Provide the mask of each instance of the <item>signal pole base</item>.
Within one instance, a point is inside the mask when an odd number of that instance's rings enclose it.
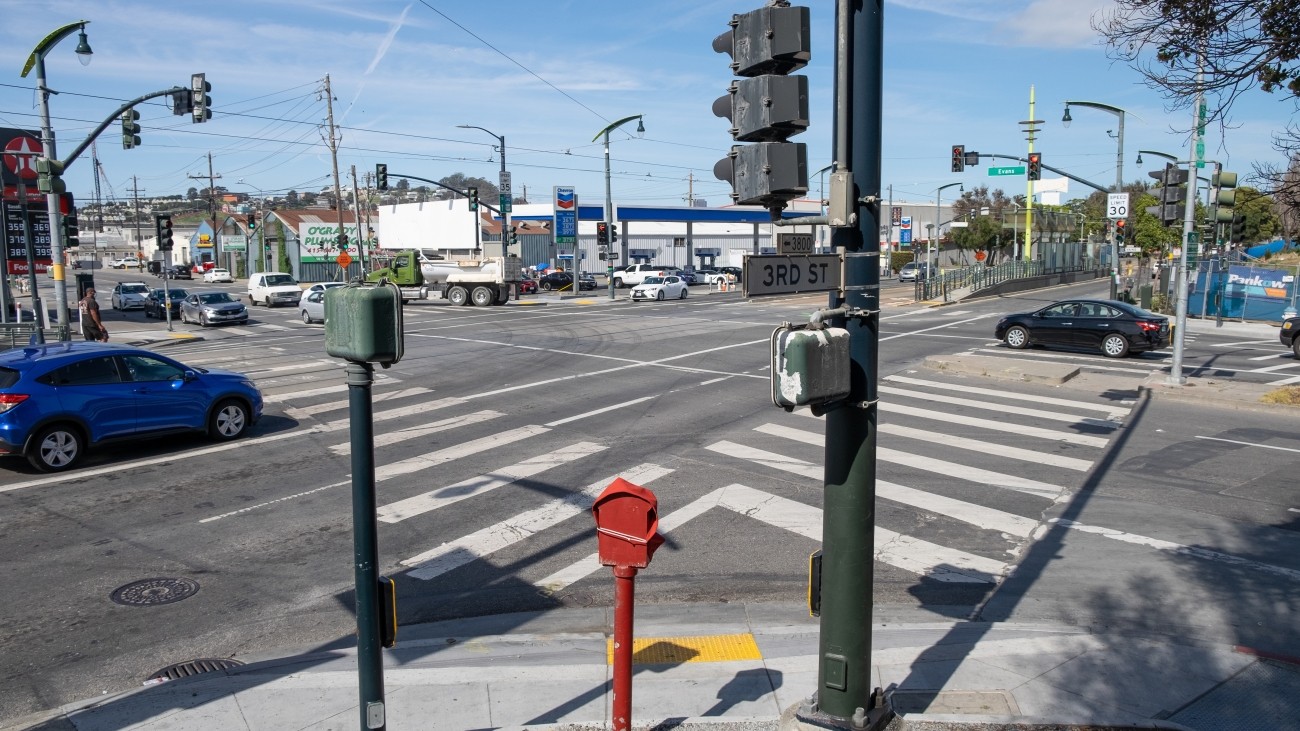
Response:
[[[846,718],[827,715],[819,710],[815,695],[788,709],[782,715],[779,725],[780,731],[809,731],[824,730],[847,731],[884,731],[896,717],[882,688],[875,688],[868,701],[869,708],[858,708],[853,716]]]

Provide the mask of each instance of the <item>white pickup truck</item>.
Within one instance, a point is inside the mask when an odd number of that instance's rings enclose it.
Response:
[[[651,264],[634,264],[621,271],[613,272],[613,283],[616,288],[622,288],[631,287],[642,283],[647,276],[665,276],[678,273],[680,271],[677,267]]]

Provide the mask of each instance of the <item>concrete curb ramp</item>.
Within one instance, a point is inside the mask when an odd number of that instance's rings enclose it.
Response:
[[[1028,363],[1015,359],[979,356],[947,355],[943,356],[927,356],[923,362],[926,367],[935,370],[1023,382],[1045,383],[1052,385],[1059,385],[1079,375],[1080,369],[1072,365],[1038,362]]]

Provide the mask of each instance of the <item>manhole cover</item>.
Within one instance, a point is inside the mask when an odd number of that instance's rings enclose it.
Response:
[[[203,658],[186,662],[173,664],[149,675],[145,682],[169,681],[244,665],[241,661],[229,658]]]
[[[129,583],[113,591],[110,597],[113,602],[129,606],[149,606],[173,603],[190,597],[199,590],[199,583],[187,578],[151,578]]]

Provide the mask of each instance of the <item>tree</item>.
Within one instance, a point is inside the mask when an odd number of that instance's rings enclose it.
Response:
[[[394,185],[395,190],[404,192],[410,190],[410,182],[406,178],[402,178],[397,181],[395,187]]]
[[[299,198],[297,192],[291,189],[286,194],[286,204],[291,207],[295,207],[299,205]]]
[[[186,199],[191,201],[196,199],[200,196],[196,187],[190,187],[187,192]]]

